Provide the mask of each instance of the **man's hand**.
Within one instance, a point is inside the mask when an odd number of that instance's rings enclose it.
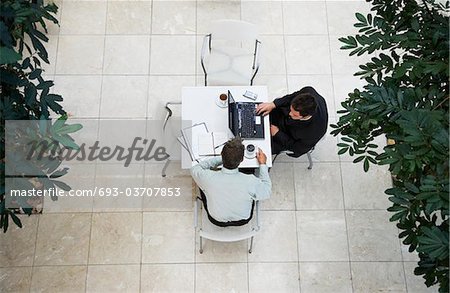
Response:
[[[272,102],[268,103],[262,103],[257,106],[256,111],[256,112],[258,115],[261,114],[264,116],[265,116],[271,112],[276,107],[274,103]]]
[[[267,157],[266,156],[263,151],[259,148],[258,147],[258,151],[256,155],[257,160],[259,164],[266,164]]]
[[[279,128],[276,126],[271,124],[270,126],[270,130],[271,136],[275,136],[279,131]]]

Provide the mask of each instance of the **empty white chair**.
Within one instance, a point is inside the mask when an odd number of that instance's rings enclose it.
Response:
[[[221,20],[211,23],[211,33],[204,37],[201,54],[201,63],[205,78],[205,86],[210,85],[252,85],[255,76],[259,68],[259,60],[260,42],[258,39],[258,31],[255,25],[244,21],[232,20]]]

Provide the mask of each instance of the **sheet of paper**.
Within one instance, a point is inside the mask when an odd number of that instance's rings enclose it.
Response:
[[[261,116],[255,116],[255,124],[261,124]]]
[[[219,155],[221,152],[223,145],[227,140],[228,142],[228,137],[227,133],[223,132],[214,132],[210,133],[202,134],[198,135],[198,153],[200,156]]]

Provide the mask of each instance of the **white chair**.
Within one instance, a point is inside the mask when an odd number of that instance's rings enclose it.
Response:
[[[205,86],[212,85],[252,85],[255,76],[259,68],[259,60],[260,42],[258,39],[258,31],[256,26],[248,22],[235,20],[221,20],[211,23],[211,33],[204,37],[201,54],[201,63],[205,78]]]
[[[276,154],[272,160],[272,164],[273,164],[278,156],[278,155],[282,154],[286,154],[288,156],[293,157],[297,157],[294,152],[290,151],[283,151],[277,154]],[[314,149],[314,146],[313,148],[309,150],[306,154],[308,159],[309,165],[307,168],[309,170],[311,170],[312,169],[313,163],[311,155]]]
[[[254,213],[250,222],[242,226],[219,227],[211,223],[208,218],[207,213],[204,208],[201,199],[197,197],[194,209],[194,226],[199,236],[199,245],[200,243],[199,253],[203,254],[203,238],[220,242],[232,242],[250,239],[250,244],[248,252],[252,254],[253,242],[254,236],[260,231],[261,227],[259,221],[259,202],[255,201]]]
[[[309,165],[306,169],[311,170],[313,166],[313,163],[311,155],[315,148],[317,144],[325,139],[326,135],[325,133],[320,139],[306,154],[308,159]],[[278,155],[282,154],[286,154],[287,156],[294,157],[294,158],[299,157],[294,152],[290,151],[281,151],[281,152],[275,155],[272,160],[272,164],[273,164],[278,156]]]

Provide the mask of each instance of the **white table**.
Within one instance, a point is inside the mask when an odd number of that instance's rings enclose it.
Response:
[[[256,102],[266,102],[268,98],[267,86],[210,86],[206,87],[183,87],[182,92],[182,120],[193,124],[205,122],[209,132],[227,132],[231,133],[228,126],[228,108],[222,108],[215,104],[221,93],[227,94],[228,89],[237,103],[239,101],[247,102],[252,101],[242,95],[247,90],[252,91],[258,95]],[[270,128],[269,116],[264,116],[264,125],[265,139],[244,139],[244,145],[253,144],[257,147],[261,148],[267,156],[267,166],[272,167]],[[191,158],[188,152],[182,148],[182,168],[187,169],[198,163],[196,161],[192,162]],[[239,167],[244,168],[252,168],[260,166],[255,158],[250,159],[245,158]],[[196,141],[193,137],[191,141]]]

